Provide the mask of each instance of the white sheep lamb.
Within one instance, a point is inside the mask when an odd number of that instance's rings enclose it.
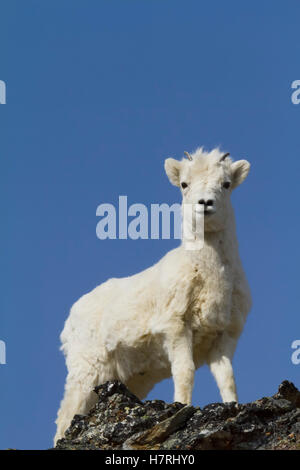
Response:
[[[92,390],[95,386],[109,380],[119,379],[139,398],[145,397],[155,384],[168,377],[173,376],[175,391],[174,400],[186,404],[191,403],[195,370],[206,362],[215,378],[224,402],[237,401],[236,389],[232,365],[232,358],[251,305],[251,296],[239,256],[233,209],[230,200],[231,191],[244,181],[249,171],[250,165],[246,160],[234,161],[216,149],[208,153],[201,148],[181,161],[169,158],[165,162],[165,169],[170,182],[182,189],[183,204],[193,205],[195,216],[202,211],[204,219],[204,243],[202,249],[187,249],[184,236],[180,246],[169,252],[156,264],[142,272],[130,277],[110,279],[79,299],[72,308],[61,335],[62,348],[66,357],[68,371],[64,398],[58,413],[55,441],[62,437],[75,414],[85,414],[94,403],[96,396]],[[192,236],[195,243],[199,242],[197,232],[188,236],[189,244]]]

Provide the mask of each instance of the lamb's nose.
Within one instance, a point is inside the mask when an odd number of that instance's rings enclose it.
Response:
[[[213,206],[214,202],[212,199],[207,200],[205,201],[204,199],[200,199],[198,202],[199,204],[203,204],[207,206]]]

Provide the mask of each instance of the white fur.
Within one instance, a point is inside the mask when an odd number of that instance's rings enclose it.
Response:
[[[208,364],[217,382],[223,401],[237,401],[235,384],[231,361],[251,305],[251,297],[238,252],[234,215],[230,200],[231,190],[240,184],[248,174],[250,165],[245,159],[234,163],[228,157],[221,163],[222,153],[217,149],[207,154],[201,147],[192,156],[194,161],[167,159],[165,163],[166,172],[171,182],[179,187],[184,180],[189,186],[182,190],[183,202],[196,204],[201,198],[214,200],[213,206],[206,208],[212,213],[205,216],[205,230],[204,245],[201,250],[186,251],[184,239],[180,246],[166,254],[157,264],[131,277],[110,279],[79,299],[72,308],[61,335],[62,347],[65,354],[68,371],[64,397],[58,414],[55,441],[63,436],[74,415],[86,413],[93,404],[96,396],[92,391],[95,386],[109,380],[118,379],[127,385],[130,390],[140,398],[145,397],[156,383],[167,377],[173,376],[175,391],[174,401],[190,404],[195,370],[204,363]],[[223,182],[232,182],[228,190],[223,187]]]

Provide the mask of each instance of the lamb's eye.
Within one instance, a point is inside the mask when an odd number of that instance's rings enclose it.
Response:
[[[181,186],[183,189],[187,187],[189,185],[187,183],[183,182],[182,181]]]
[[[231,183],[229,182],[224,182],[223,185],[224,188],[228,189],[229,188]]]

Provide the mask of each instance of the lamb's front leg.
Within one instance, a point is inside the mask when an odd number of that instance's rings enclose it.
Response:
[[[225,332],[224,332],[212,349],[209,355],[208,364],[213,375],[217,383],[223,402],[237,402],[238,400],[232,364],[232,359],[236,345],[236,339],[231,337]]]
[[[191,404],[194,379],[195,367],[193,359],[192,346],[192,333],[187,327],[182,327],[170,333],[167,338],[167,349],[169,357],[174,384],[174,401],[186,404]]]

